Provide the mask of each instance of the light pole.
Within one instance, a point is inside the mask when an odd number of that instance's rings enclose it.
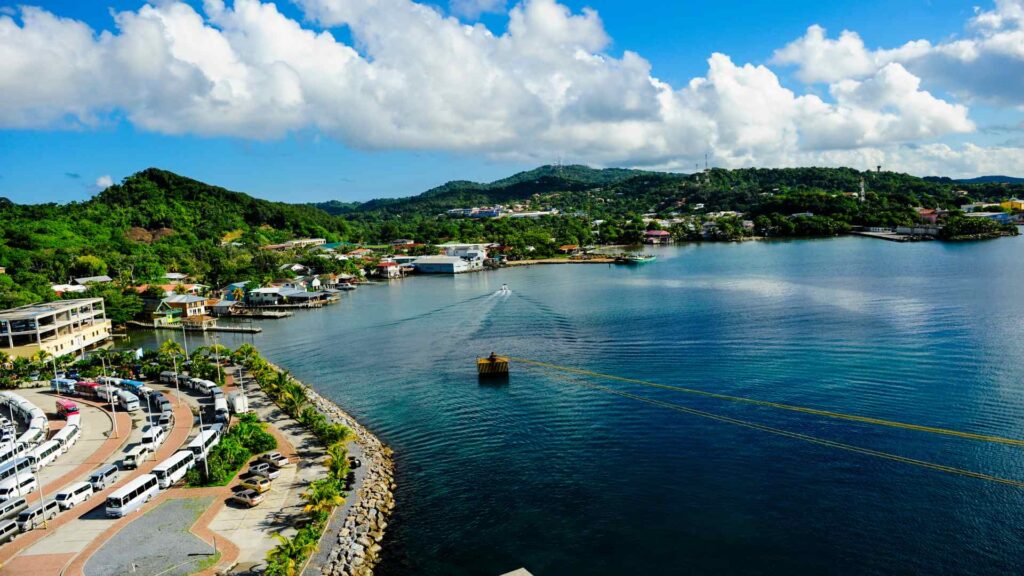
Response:
[[[187,340],[187,336],[185,328],[184,317],[182,317],[181,322],[182,331],[183,337],[183,342],[184,350],[186,358],[186,363],[190,362],[189,361],[189,356]]]
[[[174,369],[174,377],[176,392],[176,403],[180,406],[180,385],[178,375],[178,371],[176,361],[176,355],[172,357]]]
[[[114,438],[118,437],[117,419],[115,405],[114,407],[113,396],[109,392],[110,384],[107,378],[107,372],[106,368],[105,357],[101,356],[101,361],[104,378],[104,389],[108,395],[112,415]]]
[[[200,423],[200,429],[199,436],[201,437],[203,433],[203,417],[202,419],[203,408],[201,403],[198,408],[199,419]],[[203,460],[205,476],[207,480],[209,479],[208,460],[208,454],[205,454]]]
[[[13,403],[8,403],[9,412],[10,416],[11,423],[13,426],[15,422],[13,412]],[[16,482],[19,487],[19,493],[20,491],[20,481],[18,469],[17,465],[14,466],[15,474],[15,478]]]
[[[43,528],[46,529],[47,527],[47,522],[45,510],[45,506],[46,504],[43,483],[37,472],[33,475],[35,476],[40,494],[40,505],[43,510],[43,516],[42,514],[43,524]]]
[[[220,362],[219,364],[219,342],[218,337],[215,333],[213,336],[215,357],[216,364],[217,366],[218,384],[223,384]]]

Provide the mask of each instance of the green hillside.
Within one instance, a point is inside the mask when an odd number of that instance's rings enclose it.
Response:
[[[972,200],[998,200],[1024,195],[1024,185],[997,183],[967,184],[887,172],[864,172],[843,168],[821,168],[713,170],[691,175],[573,166],[546,166],[489,183],[454,181],[415,196],[358,203],[292,204],[267,201],[154,168],[137,173],[83,203],[19,205],[0,198],[0,263],[8,272],[0,275],[0,308],[56,297],[49,286],[82,276],[111,275],[124,287],[160,281],[166,271],[186,272],[205,284],[217,286],[241,280],[265,282],[276,277],[281,263],[298,260],[324,271],[350,271],[355,263],[320,259],[308,251],[281,253],[259,249],[264,245],[302,237],[375,244],[404,236],[429,245],[453,240],[499,242],[509,247],[509,255],[552,255],[559,244],[629,243],[641,240],[644,230],[643,214],[679,221],[673,231],[678,239],[697,239],[709,212],[737,210],[756,226],[743,229],[739,218],[718,218],[714,239],[727,240],[750,234],[782,237],[821,236],[842,233],[854,225],[896,225],[916,222],[915,206],[953,209]],[[446,217],[448,208],[519,203],[529,210],[556,210],[559,215],[533,219],[483,219]],[[867,191],[865,203],[855,198],[863,179]],[[965,236],[987,232],[959,226]],[[814,216],[792,217],[809,211]],[[104,297],[118,298],[112,291]]]

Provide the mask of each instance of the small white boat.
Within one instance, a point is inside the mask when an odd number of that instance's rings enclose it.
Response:
[[[499,292],[503,294],[507,294],[511,292],[507,285],[508,284],[503,284]]]

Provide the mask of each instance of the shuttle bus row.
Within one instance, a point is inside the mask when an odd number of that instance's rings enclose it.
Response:
[[[43,410],[39,408],[16,393],[9,391],[0,391],[0,404],[4,405],[5,411],[16,419],[20,419],[28,428],[15,441],[31,447],[44,440],[49,430],[48,420]]]

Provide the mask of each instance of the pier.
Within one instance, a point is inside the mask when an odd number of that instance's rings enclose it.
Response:
[[[194,326],[184,325],[159,325],[137,321],[128,321],[127,325],[140,328],[164,330],[173,330],[178,331],[183,329],[187,332],[215,332],[256,334],[262,332],[262,328],[258,326],[202,326],[198,325]]]

